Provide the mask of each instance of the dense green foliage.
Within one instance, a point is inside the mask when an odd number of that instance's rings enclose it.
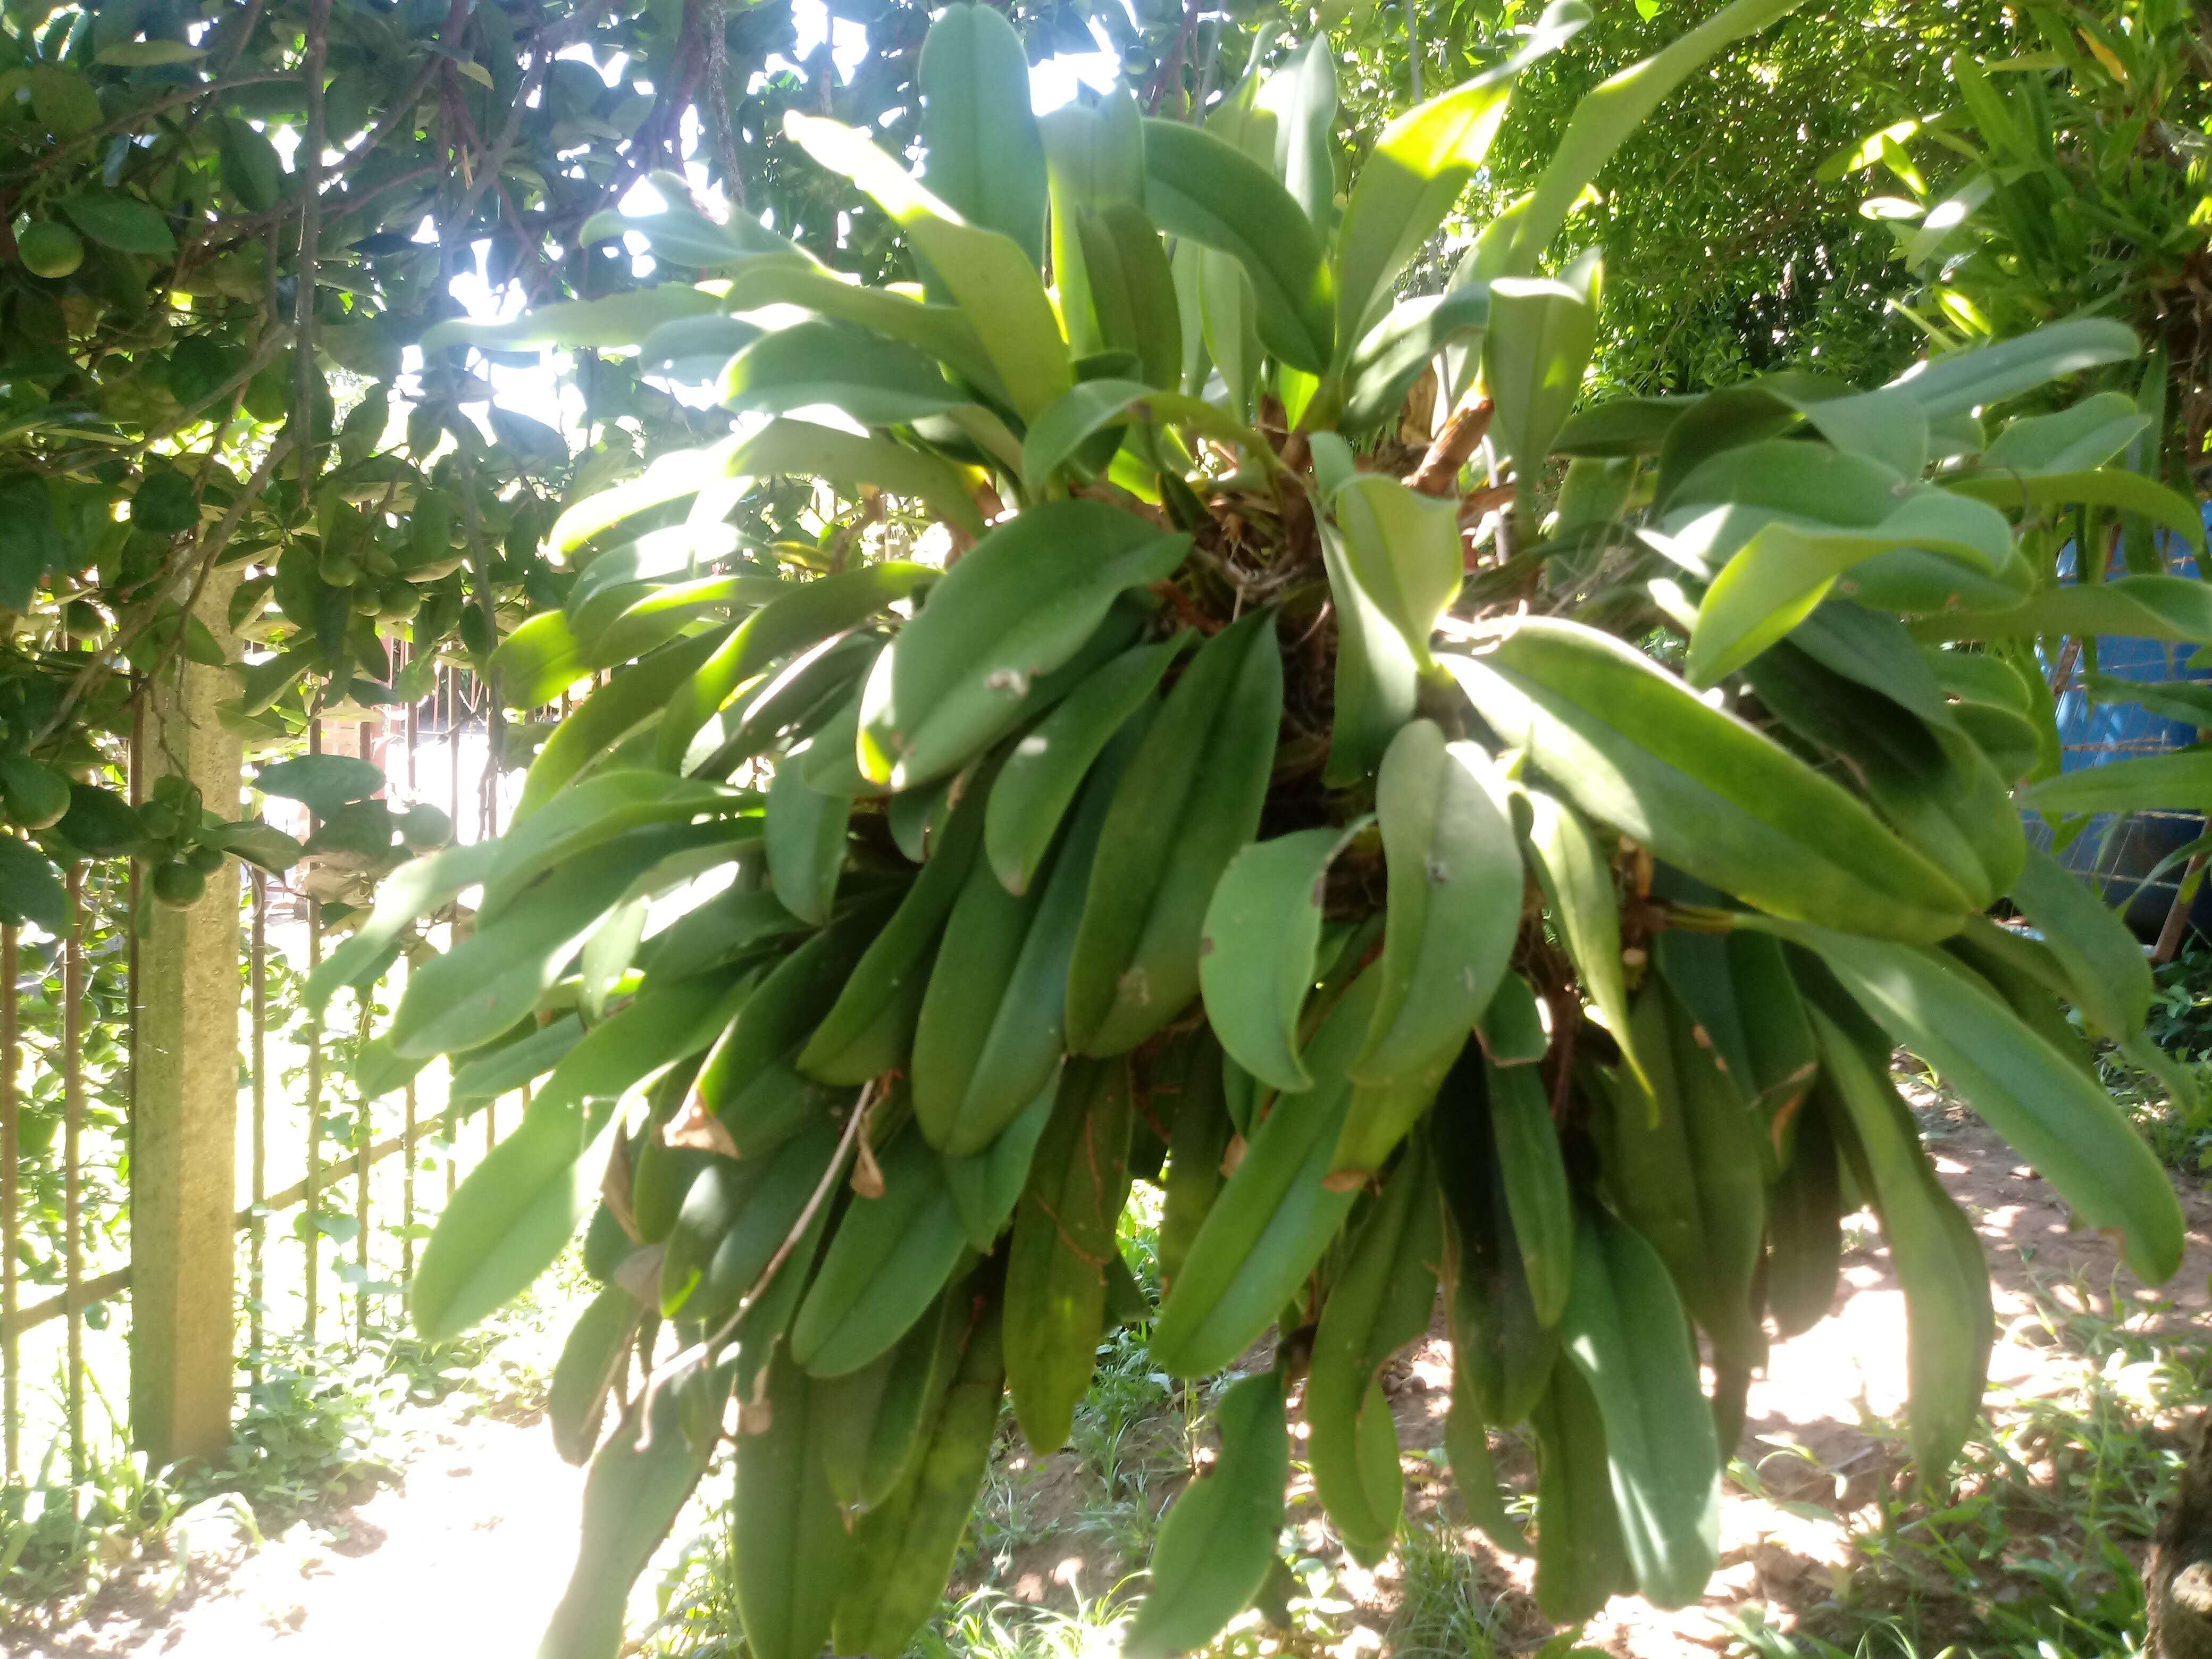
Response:
[[[1427,67],[1443,90],[1383,121],[1397,75],[1373,15],[1291,40],[1168,10],[1114,24],[1124,81],[1036,118],[1030,64],[1081,35],[1073,13],[882,8],[849,78],[823,47],[794,69],[787,8],[242,8],[204,20],[155,3],[10,15],[12,167],[0,574],[12,632],[0,898],[44,921],[52,856],[136,852],[173,902],[228,852],[282,866],[298,849],[171,787],[136,811],[88,788],[167,662],[227,654],[187,614],[210,583],[250,652],[225,717],[273,755],[319,713],[418,700],[439,662],[471,666],[516,713],[588,692],[536,750],[508,835],[413,860],[451,828],[374,802],[374,769],[325,756],[271,761],[255,787],[302,800],[386,882],[312,996],[412,965],[364,1091],[451,1055],[460,1096],[535,1087],[529,1114],[463,1185],[410,1288],[422,1335],[449,1339],[524,1290],[575,1237],[602,1289],[552,1383],[556,1445],[592,1468],[583,1547],[544,1652],[613,1653],[628,1588],[728,1431],[737,1441],[736,1598],[755,1659],[897,1651],[938,1603],[1006,1396],[1039,1452],[1063,1442],[1108,1327],[1137,1323],[1169,1375],[1255,1370],[1223,1399],[1215,1472],[1179,1499],[1133,1644],[1163,1653],[1206,1641],[1272,1571],[1295,1403],[1317,1493],[1355,1559],[1389,1553],[1403,1501],[1381,1368],[1444,1304],[1455,1355],[1449,1453],[1466,1502],[1502,1549],[1533,1549],[1546,1613],[1577,1621],[1626,1583],[1669,1606],[1696,1599],[1717,1562],[1719,1473],[1765,1346],[1826,1313],[1848,1206],[1875,1207],[1909,1300],[1914,1453],[1941,1482],[1975,1421],[1992,1326],[1982,1257],[1887,1075],[1893,1045],[1920,1054],[2148,1279],[2179,1260],[2174,1195],[2060,1009],[2148,1065],[2152,981],[2126,929],[2025,837],[2021,806],[2053,821],[2205,798],[2203,751],[2064,775],[2039,647],[2114,631],[2212,644],[2212,602],[2166,560],[2204,532],[2158,458],[2166,384],[2126,322],[2047,302],[1910,368],[1845,169],[1814,170],[1944,73],[1901,15],[1771,27],[1788,0],[1741,0],[1698,18],[1453,14]],[[1534,1539],[1506,1511],[1487,1433],[1525,1421],[1541,1450]],[[1157,1310],[1115,1248],[1135,1181],[1164,1189]],[[490,373],[562,352],[558,428],[495,392]],[[2087,515],[2135,529],[2124,578],[2061,579]],[[2019,263],[1992,246],[1939,273],[1968,296]],[[462,315],[476,246],[515,315]],[[655,1356],[654,1383],[604,1422],[634,1352]],[[432,951],[424,923],[468,894],[474,923]]]
[[[554,1390],[557,1441],[594,1471],[583,1550],[545,1651],[611,1651],[625,1589],[737,1411],[736,1600],[754,1653],[896,1652],[935,1606],[983,1471],[1002,1389],[1036,1450],[1065,1442],[1108,1326],[1136,1318],[1170,1375],[1219,1373],[1276,1328],[1275,1364],[1223,1399],[1221,1460],[1170,1514],[1135,1650],[1199,1645],[1261,1589],[1279,1528],[1291,1383],[1317,1494],[1355,1559],[1389,1553],[1403,1502],[1380,1367],[1445,1304],[1456,1355],[1450,1451],[1462,1494],[1501,1547],[1528,1547],[1488,1469],[1487,1430],[1528,1420],[1539,1441],[1538,1600],[1571,1622],[1628,1582],[1668,1606],[1696,1599],[1716,1564],[1718,1480],[1752,1368],[1832,1300],[1847,1190],[1878,1209],[1908,1295],[1916,1456],[1940,1480],[1972,1431],[1993,1326],[1982,1256],[1887,1076],[1892,1045],[1914,1048],[2151,1279],[2178,1261],[2181,1218],[2161,1168],[2103,1089],[2060,1001],[2142,1058],[2152,982],[2126,930],[2026,839],[2014,798],[2051,816],[2189,794],[2203,756],[2063,775],[2036,640],[2113,627],[2212,639],[2201,586],[2148,571],[2092,589],[2059,585],[2060,507],[2122,508],[2203,546],[2192,503],[2112,460],[2154,418],[2112,391],[2013,417],[2005,405],[2137,355],[2127,328],[2084,318],[1852,392],[1785,374],[1703,396],[1578,403],[1608,284],[1595,253],[1535,274],[1587,184],[1667,91],[1784,8],[1749,0],[1585,96],[1528,197],[1499,214],[1442,298],[1393,294],[1484,161],[1518,73],[1576,36],[1582,9],[1555,6],[1509,60],[1392,121],[1348,179],[1331,159],[1334,65],[1310,48],[1240,81],[1197,125],[1146,117],[1125,93],[1030,117],[1021,44],[994,12],[947,10],[923,58],[921,178],[856,128],[793,112],[786,136],[896,222],[922,283],[854,285],[771,230],[676,210],[627,222],[648,245],[728,280],[431,330],[426,352],[629,343],[750,421],[566,508],[545,539],[575,584],[500,645],[492,669],[524,705],[599,665],[617,666],[533,762],[512,833],[425,862],[325,967],[315,991],[369,983],[428,912],[480,883],[474,933],[410,976],[388,1041],[402,1069],[438,1055],[538,1088],[526,1122],[466,1182],[425,1254],[410,1304],[426,1335],[459,1332],[529,1284],[575,1232],[606,1289],[576,1327]],[[937,547],[926,562],[723,529],[743,481],[800,472]],[[1430,453],[1401,453],[1400,409],[1441,351],[1474,389]],[[1137,1179],[1165,1186],[1156,1313],[1120,1263],[1115,1223]],[[669,1321],[680,1347],[611,1437],[601,1419],[639,1333]],[[1493,495],[1454,503],[1484,425]],[[2039,944],[1984,918],[2008,901],[2042,929]],[[1716,1394],[1700,1391],[1693,1328],[1715,1356]],[[1661,632],[1679,675],[1633,647]]]

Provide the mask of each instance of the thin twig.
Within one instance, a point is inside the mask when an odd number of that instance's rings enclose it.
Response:
[[[585,0],[573,13],[540,30],[532,43],[531,64],[515,94],[514,101],[489,154],[478,157],[475,171],[452,216],[452,222],[465,226],[484,191],[503,167],[532,101],[560,52],[587,33],[610,0]]]

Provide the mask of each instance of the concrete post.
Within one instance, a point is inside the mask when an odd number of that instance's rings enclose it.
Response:
[[[237,1109],[240,1004],[239,865],[231,860],[208,879],[204,898],[185,911],[155,906],[150,932],[139,944],[131,1162],[131,1424],[135,1445],[157,1467],[184,1458],[220,1459],[228,1449],[234,1381]],[[179,659],[148,697],[143,797],[162,775],[182,774],[200,788],[206,807],[227,817],[235,816],[241,787],[242,740],[220,725],[215,705],[237,690],[229,674]],[[239,649],[226,624],[236,568],[211,575],[197,609],[233,659]]]

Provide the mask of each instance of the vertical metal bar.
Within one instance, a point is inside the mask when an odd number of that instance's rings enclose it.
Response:
[[[413,1228],[416,1218],[416,1099],[415,1082],[411,1077],[404,1086],[403,1106],[402,1192],[403,1211],[401,1283],[411,1280],[414,1261]],[[418,787],[417,755],[420,731],[420,702],[408,704],[405,730],[406,784],[411,805]],[[408,653],[410,665],[414,652],[410,644]]]
[[[447,671],[447,718],[446,729],[449,763],[450,816],[457,841],[462,819],[461,708],[461,678],[458,669]],[[449,1147],[447,1167],[447,1198],[453,1196],[457,1179],[458,1147]],[[449,1142],[459,1122],[455,1120],[449,1122]],[[453,1115],[449,1106],[449,1121]]]
[[[83,1318],[79,1299],[82,1280],[81,1149],[83,1109],[80,1057],[82,1040],[82,1005],[84,994],[84,965],[82,947],[82,915],[84,866],[80,862],[70,865],[66,879],[67,902],[64,944],[63,1076],[64,1106],[64,1176],[66,1385],[69,1441],[74,1476],[82,1481],[86,1464],[83,1430]]]
[[[370,1170],[368,1149],[373,1142],[373,1101],[361,1099],[354,1128],[356,1162],[355,1205],[355,1261],[359,1277],[356,1285],[354,1326],[356,1353],[367,1337],[370,1299],[367,1290],[371,1246]],[[375,720],[374,738],[370,721],[362,721],[356,728],[357,757],[368,762],[375,755],[381,765],[382,742],[389,731],[381,715]],[[373,1001],[373,992],[363,992],[360,1036],[365,1040],[369,1032],[368,1005]],[[380,799],[388,794],[388,789],[379,789]]]
[[[317,1334],[319,1293],[321,1099],[323,1059],[319,1018],[310,1013],[307,1028],[306,1103],[307,1110],[305,1254],[306,1299],[303,1336],[311,1346]],[[321,937],[319,908],[311,895],[307,895],[307,957],[311,974],[321,959]],[[309,753],[322,753],[323,724],[319,714],[309,719]]]
[[[457,837],[461,819],[460,702],[459,673],[450,669],[447,672],[447,738],[450,770],[450,815]]]
[[[257,1384],[261,1381],[264,1331],[266,1219],[260,1209],[266,1196],[267,1024],[267,872],[252,866],[252,925],[250,954],[251,1071],[252,1080],[250,1194],[252,1213],[249,1229],[249,1340],[252,1378]]]
[[[19,1304],[17,1247],[20,1221],[19,1177],[20,1136],[20,1033],[18,997],[19,937],[16,926],[0,927],[0,1322],[4,1322],[4,1342],[0,1342],[0,1362],[4,1362],[4,1378],[0,1378],[0,1478],[11,1486],[20,1476],[20,1352],[14,1324]]]

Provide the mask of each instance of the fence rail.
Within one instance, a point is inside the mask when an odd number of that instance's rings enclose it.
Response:
[[[114,1231],[120,1194],[87,1163],[104,1133],[128,1134],[139,1081],[137,901],[147,883],[137,862],[91,884],[82,862],[66,870],[67,925],[52,946],[15,927],[0,927],[0,1481],[21,1480],[27,1392],[25,1336],[62,1321],[59,1430],[73,1476],[86,1468],[87,1311],[133,1289],[131,1265],[90,1273],[87,1256],[95,1231]],[[271,1331],[269,1218],[304,1208],[315,1222],[300,1229],[306,1274],[297,1328],[302,1340],[317,1340],[328,1269],[357,1279],[354,1318],[319,1334],[360,1342],[372,1326],[372,1240],[395,1230],[379,1226],[370,1176],[390,1158],[401,1155],[397,1250],[400,1282],[412,1275],[419,1213],[416,1150],[457,1126],[453,1109],[423,1114],[412,1079],[399,1097],[399,1132],[374,1139],[367,1101],[345,1155],[325,1157],[334,1054],[316,1017],[291,1048],[276,1042],[272,907],[287,890],[301,895],[306,908],[305,966],[310,972],[323,953],[321,909],[302,881],[287,884],[252,869],[238,933],[245,971],[242,1104],[248,1115],[238,1173],[246,1200],[230,1230],[240,1244],[248,1352],[256,1368]],[[307,722],[308,749],[382,761],[387,776],[416,799],[429,781],[417,751],[428,741],[447,750],[450,816],[461,839],[498,833],[501,800],[489,763],[480,795],[465,820],[464,742],[493,743],[490,698],[469,675],[443,668],[403,716],[345,723],[316,716]],[[88,1003],[87,939],[105,925],[122,929],[128,951],[101,956],[104,986],[118,960],[125,973],[121,1016]],[[102,1101],[109,1106],[126,1074],[121,1110],[94,1116],[87,1096],[86,1040],[112,1031],[125,1042],[127,1072],[100,1070]],[[278,1191],[269,1191],[271,1162],[304,1112],[305,1176]],[[49,1238],[59,1288],[26,1305],[27,1243]],[[143,723],[135,724],[124,769],[130,799],[139,804],[148,793]],[[33,1018],[21,981],[27,963],[59,977]],[[305,1054],[304,1079],[295,1096],[277,1079],[277,1068]],[[60,1122],[52,1143],[28,1138],[31,1122],[48,1120],[58,1091]],[[327,1220],[350,1218],[353,1249],[325,1235]],[[486,1102],[486,1150],[497,1142],[497,1115]],[[58,1073],[59,1091],[26,1068],[28,1061]],[[37,1221],[52,1200],[58,1182],[59,1220]],[[457,1183],[456,1152],[446,1158],[447,1196]],[[57,1024],[45,1010],[58,994]],[[395,647],[394,672],[406,662]]]

